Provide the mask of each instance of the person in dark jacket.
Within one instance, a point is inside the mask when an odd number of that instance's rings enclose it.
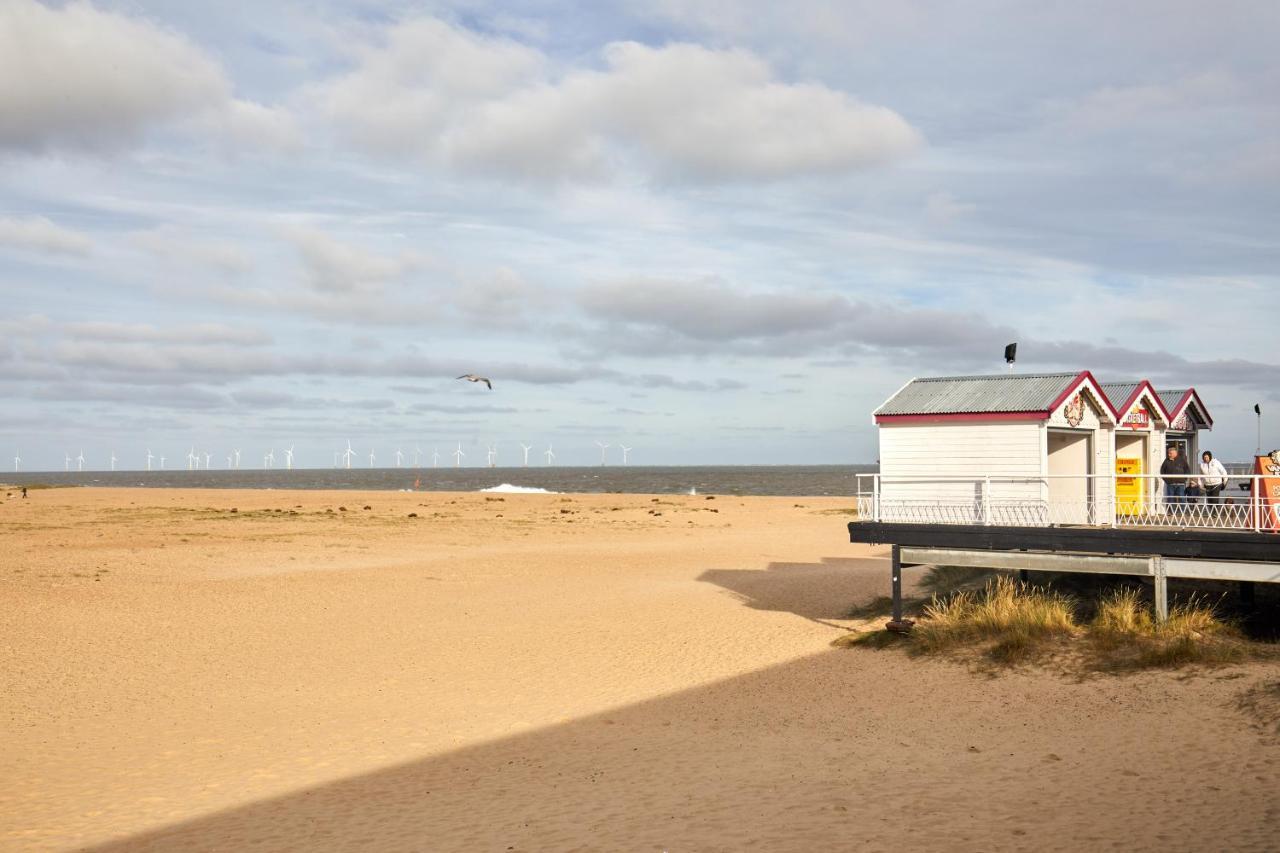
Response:
[[[1185,496],[1190,470],[1187,461],[1182,458],[1176,445],[1170,445],[1167,449],[1167,457],[1162,463],[1160,469],[1160,475],[1164,483],[1166,504],[1171,505],[1180,505],[1185,503]]]

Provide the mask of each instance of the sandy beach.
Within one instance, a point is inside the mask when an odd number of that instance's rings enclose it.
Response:
[[[1280,741],[1274,719],[1240,704],[1251,691],[1280,679],[1276,663],[1078,680],[1035,667],[983,675],[960,663],[829,645],[860,622],[846,618],[851,608],[889,591],[885,551],[847,543],[847,498],[54,489],[4,497],[0,512],[0,721],[0,847],[9,850],[880,850],[1277,849],[1280,837]]]

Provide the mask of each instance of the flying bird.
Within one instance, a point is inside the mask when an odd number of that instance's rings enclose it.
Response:
[[[492,391],[492,383],[488,378],[469,373],[455,378],[466,380],[475,383],[484,383]]]

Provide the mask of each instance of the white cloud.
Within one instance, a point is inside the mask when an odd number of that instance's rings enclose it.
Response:
[[[959,201],[950,192],[940,191],[932,194],[926,199],[925,211],[928,218],[937,222],[946,223],[974,212],[978,209],[977,205]]]
[[[633,42],[616,42],[602,49],[602,68],[553,73],[549,60],[538,52],[505,39],[486,38],[431,19],[392,27],[382,45],[361,49],[357,68],[321,89],[321,98],[332,122],[354,143],[374,152],[407,155],[473,172],[542,181],[601,178],[627,163],[660,177],[705,181],[772,179],[855,170],[894,160],[921,144],[920,134],[889,108],[862,103],[845,93],[817,83],[787,83],[776,80],[768,64],[750,52],[676,43],[658,49]]]
[[[0,217],[0,245],[56,254],[83,256],[92,252],[92,242],[87,235],[58,225],[43,216]]]
[[[37,151],[59,148],[102,150],[136,141],[151,127],[186,118],[226,126],[233,137],[280,144],[288,135],[288,118],[265,107],[235,99],[222,68],[185,37],[144,20],[100,10],[84,1],[53,9],[32,0],[9,0],[0,6],[0,147]]]
[[[663,357],[677,353],[805,356],[828,352],[941,352],[954,363],[979,358],[992,351],[994,340],[1013,339],[1014,330],[979,314],[857,300],[833,291],[750,290],[715,279],[688,280],[630,279],[594,283],[578,291],[579,305],[588,318],[602,325],[580,331],[599,351],[647,357]]]
[[[258,329],[220,324],[208,323],[163,327],[142,323],[125,323],[101,321],[86,321],[68,324],[65,328],[70,337],[78,341],[89,340],[122,343],[177,343],[192,345],[234,344],[240,346],[264,345],[271,342],[270,336]]]
[[[331,82],[320,94],[339,131],[364,148],[383,153],[418,154],[432,146],[442,131],[474,104],[497,98],[541,76],[544,59],[538,52],[504,39],[485,38],[432,19],[410,21],[389,29],[383,44],[357,47],[358,67],[352,72]]]
[[[309,229],[296,229],[288,235],[299,252],[310,288],[323,293],[348,295],[363,292],[379,292],[386,283],[400,278],[421,266],[426,261],[422,256],[412,252],[404,252],[394,256],[380,255],[357,246],[340,241],[323,232]]]
[[[235,274],[249,272],[253,267],[253,261],[249,255],[233,243],[200,239],[189,236],[174,226],[165,225],[146,231],[134,233],[130,240],[137,246],[169,263],[185,266],[193,264],[210,267],[222,272]]]
[[[1103,87],[1071,101],[1057,105],[1063,122],[1075,131],[1098,132],[1147,124],[1159,119],[1177,117],[1213,109],[1236,101],[1242,93],[1241,84],[1233,75],[1218,71],[1208,71],[1154,84]]]

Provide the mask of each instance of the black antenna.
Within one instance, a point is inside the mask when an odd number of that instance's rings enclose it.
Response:
[[[1011,371],[1016,360],[1017,347],[1017,343],[1015,342],[1007,345],[1004,351],[1004,357]]]

